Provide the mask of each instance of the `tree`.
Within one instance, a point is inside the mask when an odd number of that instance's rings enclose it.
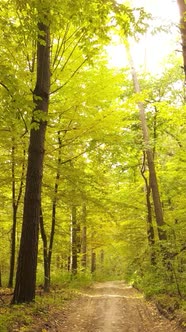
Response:
[[[24,201],[24,205],[23,222],[19,255],[14,294],[12,302],[13,303],[31,302],[35,297],[36,274],[38,247],[38,238],[40,214],[41,202],[41,193],[42,177],[44,153],[44,146],[46,126],[46,118],[48,111],[50,83],[50,33],[48,17],[48,9],[44,8],[44,13],[40,12],[40,19],[38,23],[37,61],[37,75],[35,89],[33,93],[35,108],[33,112],[32,127],[30,134],[30,139],[28,155],[28,165],[26,179],[26,185]]]
[[[149,245],[149,246],[151,249],[151,261],[152,265],[155,265],[156,260],[156,256],[154,247],[155,241],[155,233],[153,224],[153,220],[151,202],[151,195],[150,176],[149,179],[145,176],[146,166],[146,154],[144,150],[143,156],[143,160],[141,170],[142,177],[144,178],[145,184],[146,199],[147,217],[147,234]]]
[[[185,81],[186,79],[186,22],[185,18],[186,8],[186,4],[184,0],[177,0],[178,8],[179,6],[180,16],[180,28],[182,44],[182,48],[183,64],[183,68],[185,76]]]
[[[145,153],[146,153],[149,172],[150,182],[150,186],[152,190],[152,192],[154,207],[158,229],[159,239],[162,240],[166,240],[167,238],[165,230],[164,231],[163,226],[165,226],[165,224],[163,216],[163,211],[161,203],[156,172],[155,167],[154,161],[153,150],[151,147],[150,139],[149,136],[149,132],[146,120],[144,104],[142,102],[138,102],[139,114],[141,125],[144,145]],[[127,45],[127,50],[129,58],[131,68],[131,72],[134,86],[135,92],[139,94],[140,93],[140,89],[139,82],[137,76],[137,74],[135,69],[130,51],[129,45]]]
[[[86,269],[87,263],[87,225],[86,216],[87,218],[86,204],[84,201],[82,204],[82,223],[81,240],[81,264],[82,268],[85,272]]]
[[[17,197],[16,196],[16,172],[15,170],[16,166],[15,149],[16,151],[15,142],[15,138],[13,135],[12,140],[12,154],[11,152],[12,161],[11,159],[12,165],[12,213],[13,215],[12,220],[11,240],[11,244],[10,265],[10,269],[8,285],[9,288],[12,288],[13,286],[14,271],[15,265],[16,244],[16,239],[17,219],[17,214],[19,205],[22,195],[24,182],[25,172],[25,157],[26,151],[25,153],[25,149],[23,146],[23,154],[22,167],[20,181]]]
[[[185,180],[184,172],[180,177],[180,170],[184,165],[184,158],[180,157],[184,155],[185,147],[182,142],[185,136],[185,131],[183,123],[185,117],[185,113],[183,103],[182,80],[183,76],[180,67],[180,59],[177,54],[177,60],[171,56],[162,70],[161,76],[157,77],[153,77],[149,74],[139,74],[139,80],[142,92],[134,97],[129,104],[129,111],[135,110],[135,103],[139,101],[143,101],[146,109],[146,119],[151,140],[150,145],[153,149],[155,153],[156,163],[156,170],[159,180],[159,189],[161,193],[161,200],[166,228],[167,240],[165,250],[168,252],[166,266],[164,263],[160,247],[155,244],[154,248],[157,254],[156,268],[152,266],[149,258],[152,252],[147,248],[147,241],[140,245],[141,250],[140,255],[135,253],[135,243],[133,243],[134,248],[127,247],[126,252],[131,248],[132,255],[128,254],[128,266],[128,270],[137,271],[131,276],[138,282],[148,291],[151,289],[158,291],[158,284],[167,291],[171,289],[178,293],[180,292],[179,287],[182,283],[184,273],[180,274],[179,269],[181,260],[183,264],[182,248],[184,250],[184,242],[180,232],[185,233],[185,228],[177,203],[175,203],[178,199],[183,207],[185,200],[181,194]],[[136,239],[137,235],[135,229],[137,222],[133,227],[133,232],[129,234]],[[140,126],[136,126],[133,130],[140,130]],[[123,226],[123,232],[127,233],[127,224],[125,229]],[[155,228],[155,240],[157,240],[156,226]],[[151,279],[151,286],[146,286]],[[143,142],[139,148],[144,148]],[[153,213],[153,224],[155,227],[154,217]],[[175,158],[180,161],[173,162]],[[142,215],[140,212],[137,218]],[[139,247],[140,239],[137,242]],[[182,184],[180,187],[180,180],[181,179]]]

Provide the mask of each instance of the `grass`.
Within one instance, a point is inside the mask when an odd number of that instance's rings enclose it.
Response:
[[[44,293],[41,287],[37,287],[35,302],[30,304],[10,305],[12,294],[12,290],[5,288],[0,288],[0,332],[43,332],[47,331],[49,326],[55,328],[52,324],[57,324],[58,318],[59,318],[66,303],[79,294],[79,290],[90,286],[93,282],[91,274],[81,273],[75,276],[74,276],[67,273],[60,276],[56,274],[52,275],[52,280],[51,291],[48,293]],[[38,278],[37,283],[38,285],[42,284],[42,278]]]
[[[34,303],[28,304],[10,305],[11,298],[9,289],[1,289],[0,294],[1,294],[0,313],[0,331],[3,332],[38,332],[36,331],[43,332],[47,331],[47,327],[51,325],[53,320],[58,318],[61,312],[65,305],[65,302],[71,299],[76,296],[77,292],[76,290],[67,288],[55,288],[49,293],[44,293],[39,290]]]

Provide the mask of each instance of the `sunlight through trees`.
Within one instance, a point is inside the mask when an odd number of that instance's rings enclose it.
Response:
[[[149,71],[149,66],[136,66],[130,59],[140,57],[136,47],[128,47],[130,61],[126,59],[122,66],[115,66],[109,59],[114,36],[125,49],[127,41],[144,49],[143,37],[147,35],[157,48],[157,54],[162,51],[157,41],[163,35],[164,40],[169,39],[175,28],[173,21],[172,28],[133,2],[127,1],[72,1],[2,0],[0,18],[0,54],[1,58],[0,71],[0,132],[1,167],[0,172],[1,186],[0,190],[1,222],[0,268],[2,285],[14,289],[13,303],[32,302],[35,298],[38,283],[48,292],[53,285],[77,279],[124,279],[135,284],[148,295],[167,293],[185,297],[186,264],[185,260],[186,204],[185,188],[186,134],[185,125],[186,117],[185,94],[185,44],[184,1],[178,0],[177,6],[180,10],[179,44],[175,33],[175,45],[163,61],[162,67]]]

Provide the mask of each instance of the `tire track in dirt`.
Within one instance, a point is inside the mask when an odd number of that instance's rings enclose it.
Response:
[[[131,287],[120,281],[113,282],[97,283],[85,293],[81,294],[81,296],[69,303],[67,307],[59,318],[56,328],[49,331],[64,332],[181,332],[182,330],[176,326],[175,322],[171,322],[159,314],[154,305],[145,301],[140,293]]]

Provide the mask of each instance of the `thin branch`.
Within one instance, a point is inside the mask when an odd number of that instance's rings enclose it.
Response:
[[[10,91],[8,87],[2,82],[0,82],[0,85],[6,89],[9,93],[12,98],[12,94],[11,96]]]
[[[67,42],[74,36],[76,35],[79,30],[79,28],[73,32],[66,40],[64,39],[63,39],[59,48],[58,55],[59,56],[61,49],[62,51],[60,57],[57,62],[57,59],[56,58],[57,63],[54,69],[53,68],[52,76],[54,73],[57,69],[58,68],[64,54],[70,47],[74,42],[76,39],[76,37],[74,37],[70,43],[66,46]],[[70,53],[70,54],[62,67],[61,72],[64,70],[70,59],[74,52],[80,41],[84,35],[84,33],[83,33],[78,40]]]
[[[164,131],[170,136],[175,139],[175,140],[178,144],[181,149],[183,147],[179,139],[172,133],[167,130]]]
[[[63,72],[69,62],[69,61],[74,53],[79,44],[79,43],[83,37],[84,36],[84,32],[77,41],[69,54],[61,69],[60,68],[60,72]],[[57,68],[58,67],[60,62],[61,62],[62,57],[65,51],[66,50],[73,44],[74,40],[72,40],[72,41],[64,51],[61,55],[60,59],[59,59],[58,63],[53,72],[54,73]]]
[[[66,163],[71,162],[71,161],[76,159],[87,152],[93,150],[89,148],[86,149],[80,153],[75,156],[71,158],[61,162],[61,165],[66,164]],[[103,144],[101,143],[100,143],[95,147],[97,148]]]
[[[186,244],[184,244],[180,250],[179,252],[174,253],[170,254],[171,258],[170,256],[171,259],[174,258],[180,254],[184,251],[186,250]]]
[[[60,90],[69,83],[69,82],[75,75],[84,64],[88,59],[87,57],[76,69],[67,80],[66,82],[54,90],[50,92],[50,96],[51,95],[55,93]]]
[[[62,48],[63,44],[65,43],[65,39],[67,35],[69,30],[70,25],[69,22],[66,26],[66,27],[61,43],[60,42],[60,36],[58,37],[58,41],[56,51],[54,57],[53,64],[52,64],[54,68],[55,66],[55,64]],[[63,52],[62,53],[63,55]]]

